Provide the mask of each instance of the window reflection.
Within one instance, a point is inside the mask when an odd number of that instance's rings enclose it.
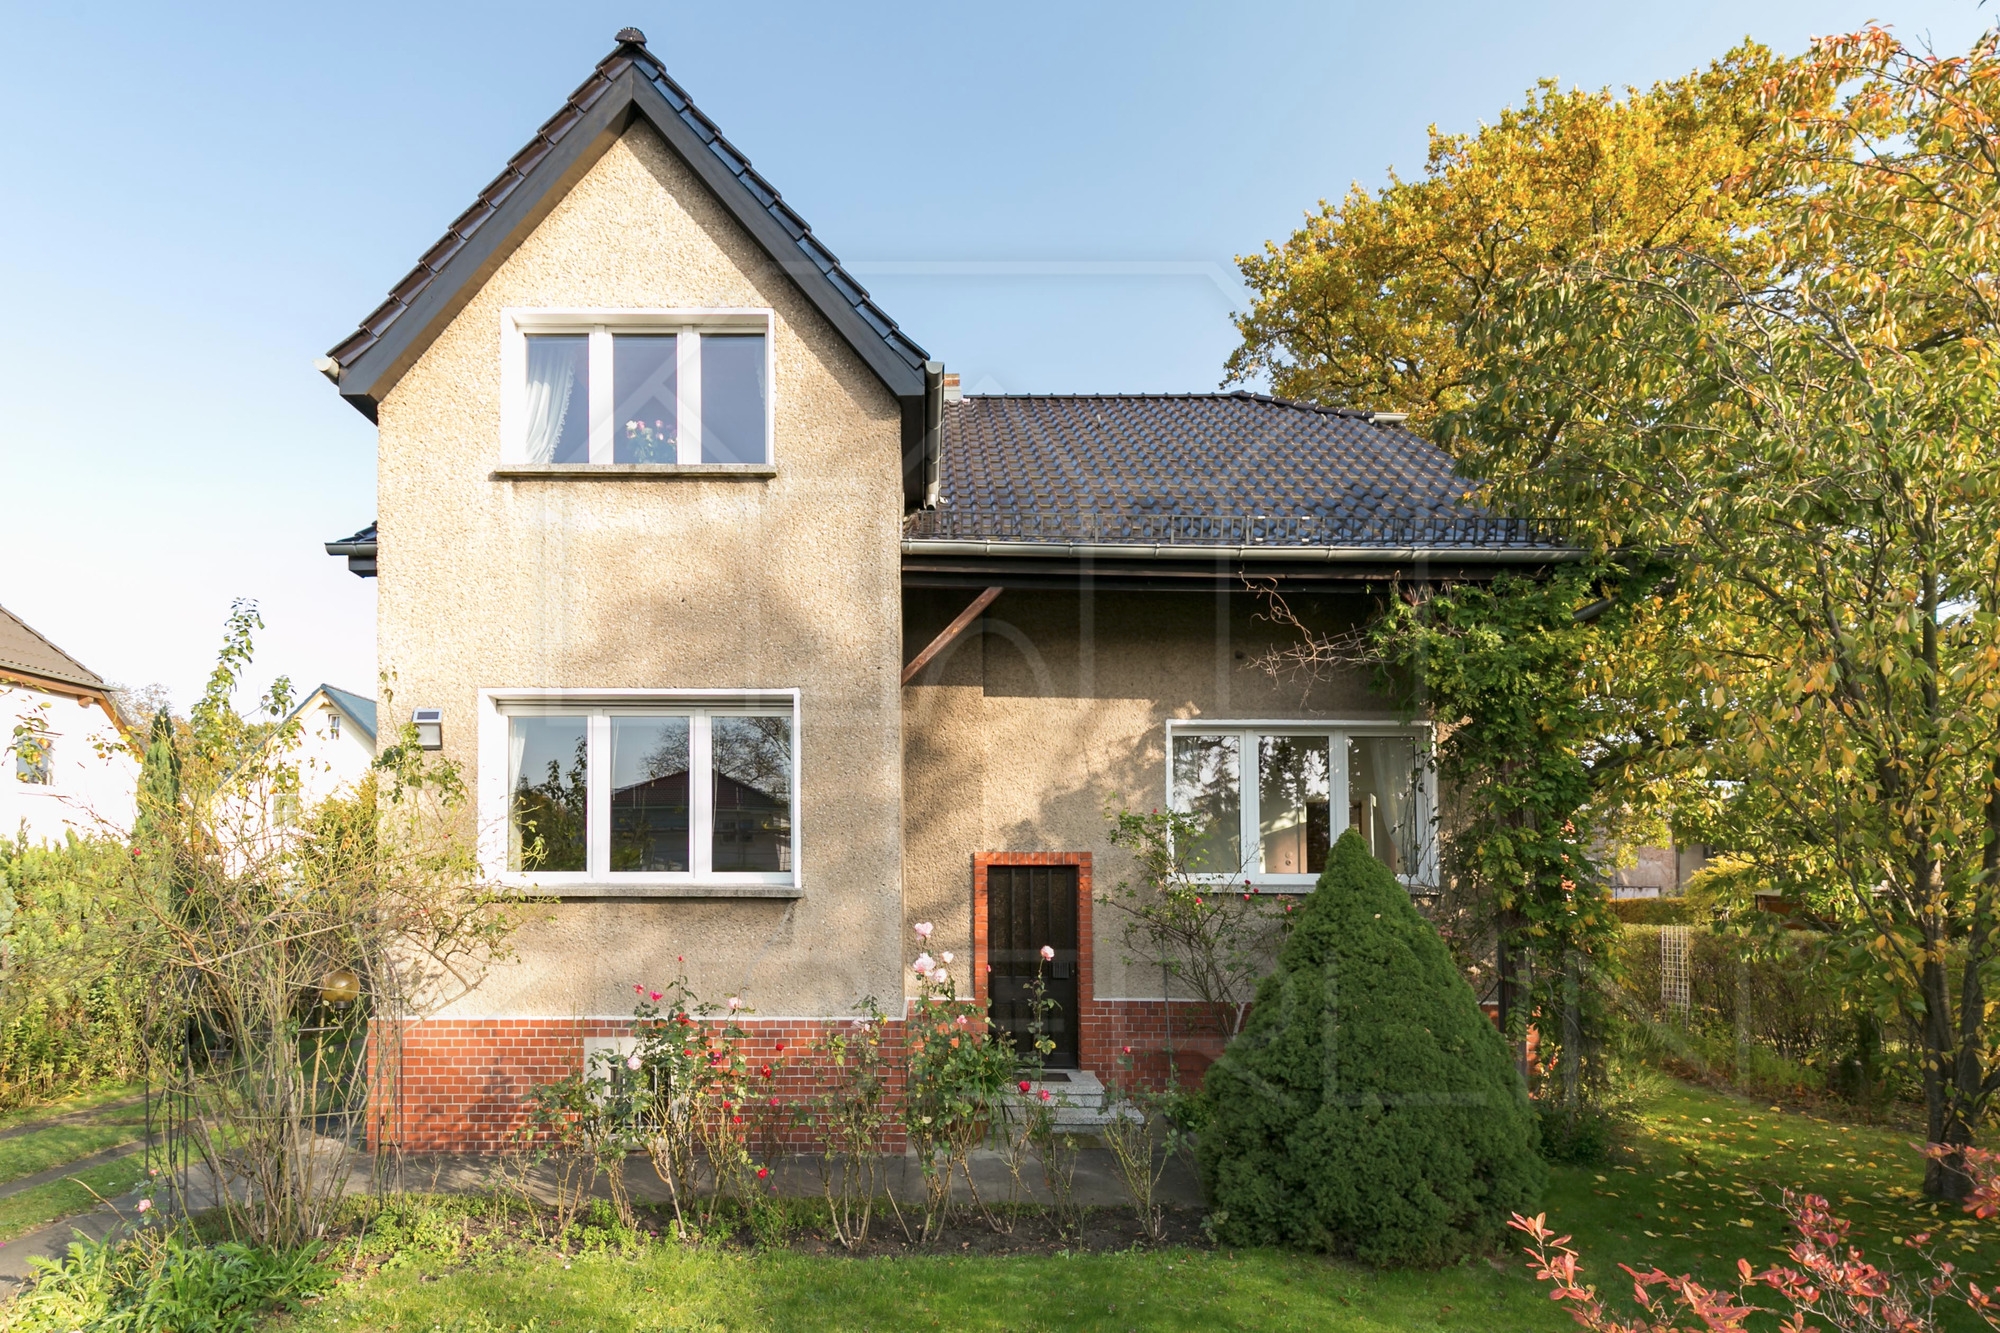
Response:
[[[567,872],[586,870],[587,744],[586,719],[581,716],[517,716],[509,719],[511,806],[509,824],[509,869],[518,871]]]
[[[700,349],[701,408],[701,462],[712,464],[754,464],[768,461],[766,434],[765,336],[760,334],[703,334]]]
[[[1260,863],[1265,874],[1319,874],[1324,868],[1331,840],[1329,738],[1263,735],[1258,738],[1259,784]]]
[[[790,717],[714,717],[711,724],[714,820],[711,867],[717,872],[789,872],[792,867],[791,790],[792,745]]]
[[[618,334],[613,337],[613,461],[617,463],[677,463],[677,340],[673,334]]]
[[[1349,748],[1348,783],[1348,826],[1360,830],[1372,853],[1398,875],[1418,874],[1421,842],[1419,787],[1420,778],[1414,742],[1409,737],[1352,737]]]
[[[1236,875],[1242,869],[1241,838],[1240,746],[1237,735],[1176,735],[1173,739],[1173,789],[1176,808],[1193,817],[1202,827],[1193,844],[1182,852],[1188,869],[1192,873]]]
[[[686,717],[612,717],[611,722],[612,762],[611,828],[611,871],[616,872],[680,872],[689,870],[690,808],[690,720]]]

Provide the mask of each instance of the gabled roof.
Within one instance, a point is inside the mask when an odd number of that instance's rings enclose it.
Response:
[[[617,35],[618,45],[390,293],[321,363],[345,398],[373,420],[378,402],[486,280],[624,130],[641,119],[658,132],[830,322],[904,406],[904,445],[908,488],[920,491],[926,429],[934,431],[942,369],[879,308],[778,193],[723,136],[645,46],[643,33],[627,27]]]
[[[0,674],[46,681],[81,688],[102,697],[106,689],[104,680],[4,608],[0,606]]]
[[[1365,548],[1550,553],[1562,548],[1520,520],[1498,516],[1469,500],[1471,485],[1455,473],[1451,457],[1389,416],[1329,408],[1244,392],[1227,394],[970,396],[944,407],[938,505],[906,520],[906,539],[1031,544],[1132,544],[1198,547]]]
[[[377,706],[374,700],[322,683],[304,697],[286,720],[299,716],[317,698],[323,696],[337,708],[362,733],[371,745],[375,742],[377,733]]]

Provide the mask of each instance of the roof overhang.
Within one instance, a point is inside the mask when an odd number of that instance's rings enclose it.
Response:
[[[906,539],[902,542],[903,583],[907,587],[1076,587],[1089,581],[1137,590],[1196,590],[1218,586],[1241,586],[1245,580],[1274,580],[1288,584],[1352,585],[1390,581],[1453,582],[1489,580],[1503,572],[1533,570],[1576,561],[1583,553],[1573,548],[1192,546]]]

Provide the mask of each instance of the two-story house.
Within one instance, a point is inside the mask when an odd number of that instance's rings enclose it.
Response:
[[[1256,666],[1277,635],[1249,581],[1269,581],[1326,623],[1358,622],[1393,577],[1478,577],[1551,557],[1523,527],[1470,507],[1446,457],[1388,415],[1336,411],[1249,394],[972,396],[882,310],[627,28],[609,56],[320,368],[379,429],[378,522],[327,548],[379,582],[379,653],[404,709],[416,709],[477,792],[474,836],[493,880],[557,900],[521,928],[517,958],[403,1040],[401,1134],[409,1146],[491,1147],[518,1115],[521,1090],[576,1066],[585,1042],[620,1031],[633,988],[684,971],[705,997],[742,996],[771,1040],[795,1039],[869,996],[900,1010],[917,921],[1007,1023],[1041,946],[1053,947],[1060,1063],[1107,1071],[1119,1046],[1157,1051],[1177,1002],[1093,895],[1134,873],[1108,838],[1107,810],[1177,804],[1207,817],[1199,864],[1232,891],[1306,892],[1333,837],[1355,824],[1414,890],[1435,882],[1427,735],[1369,692],[1366,673],[1310,686]]]

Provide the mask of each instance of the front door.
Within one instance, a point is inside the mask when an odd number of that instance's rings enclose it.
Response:
[[[1034,983],[1039,972],[1047,1002],[1041,1015],[1042,1030],[1056,1045],[1045,1061],[1052,1069],[1078,1067],[1078,867],[1071,865],[989,865],[987,869],[988,979],[992,1022],[1026,1056],[1033,1050],[1036,1015]],[[1045,961],[1040,952],[1045,946],[1054,950],[1054,959]]]

